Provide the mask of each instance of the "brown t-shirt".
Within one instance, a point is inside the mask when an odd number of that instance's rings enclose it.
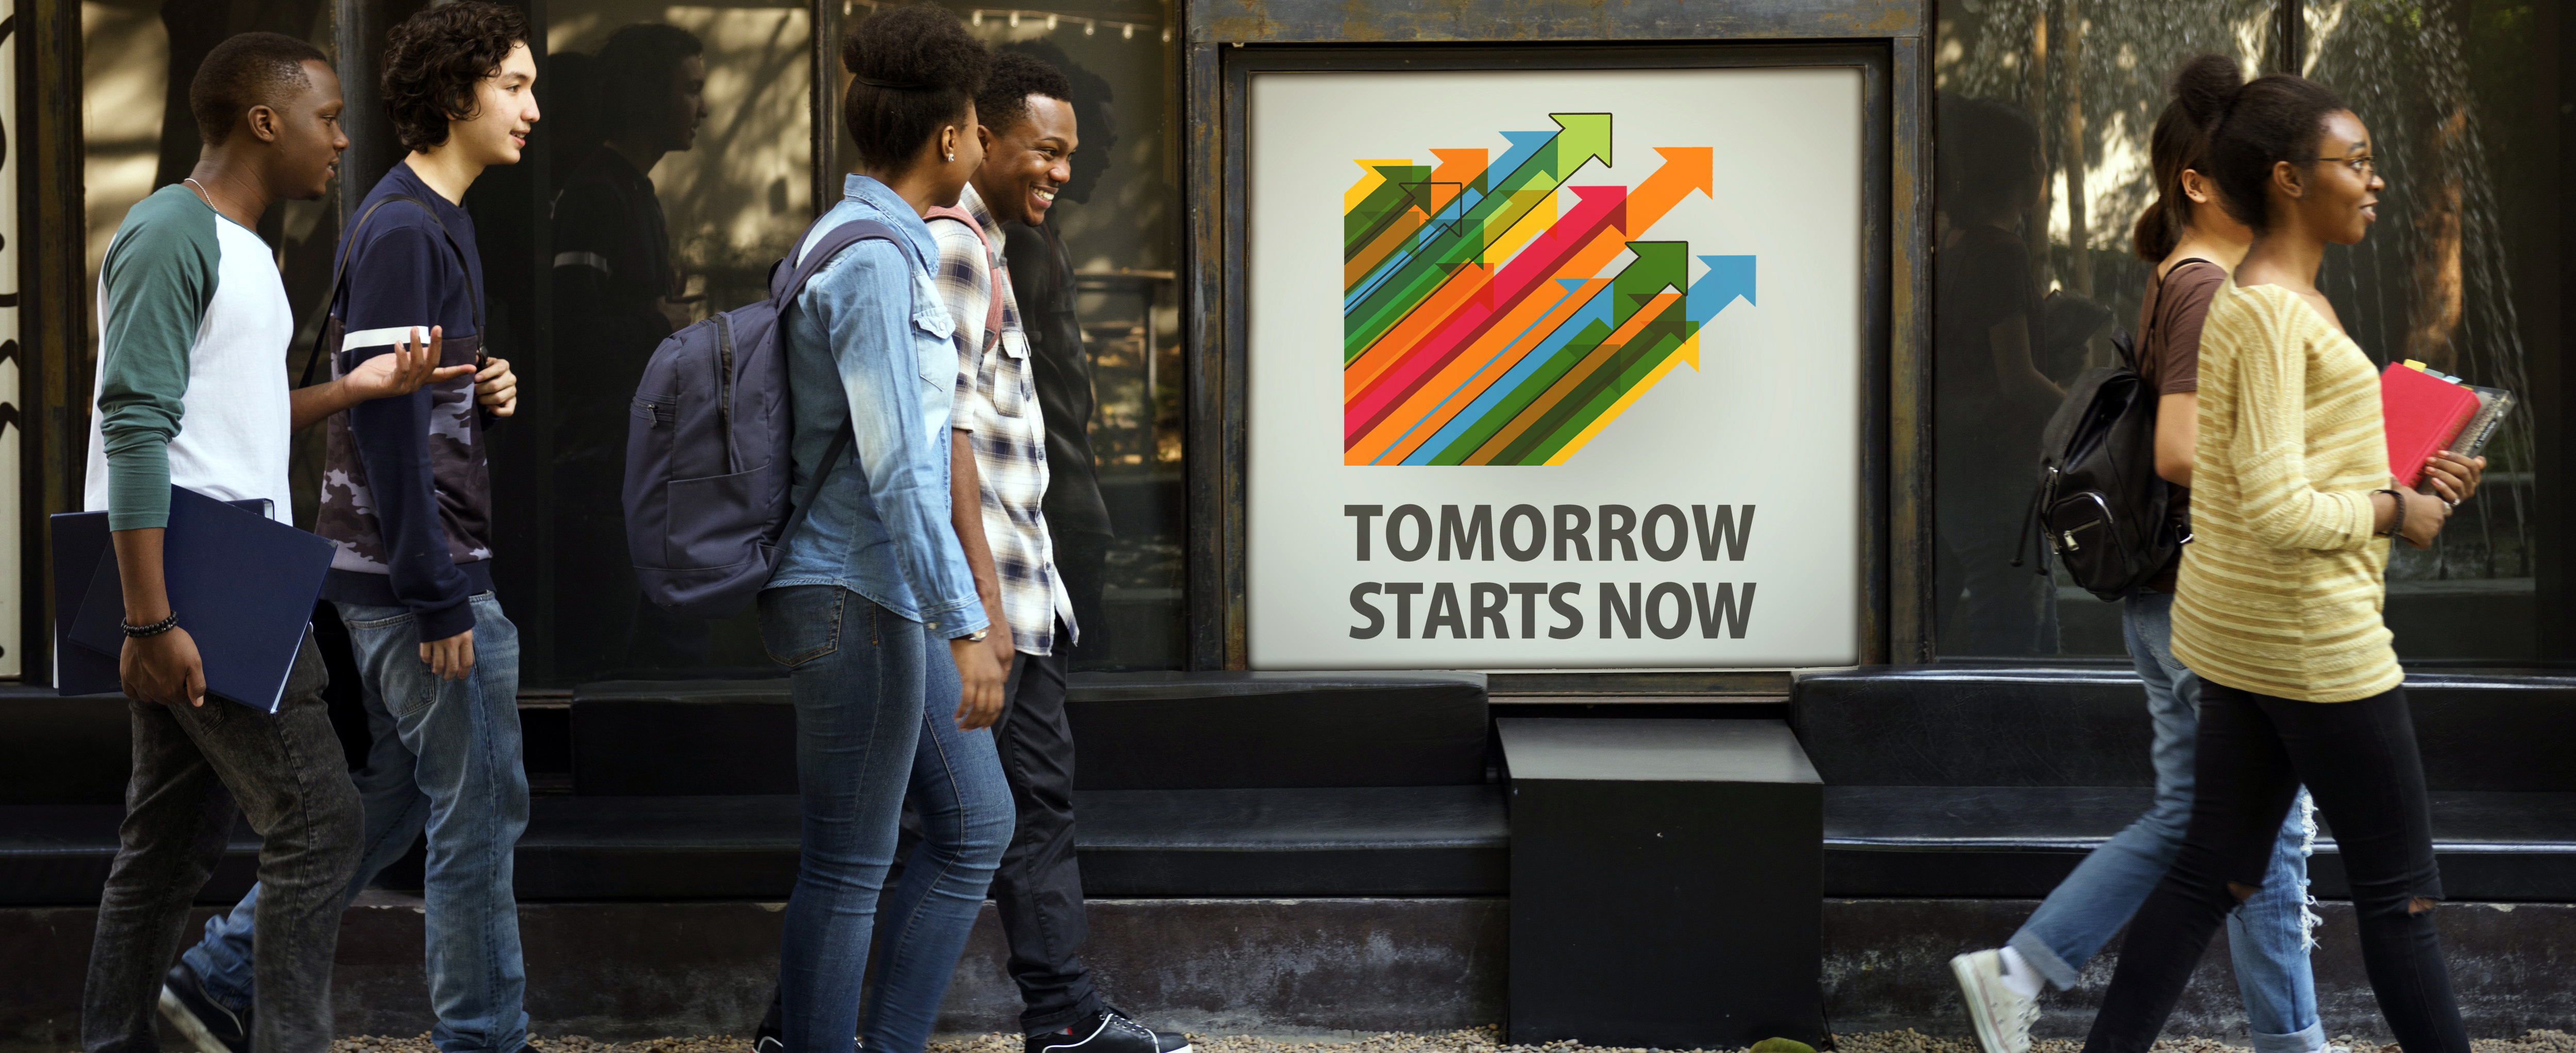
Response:
[[[2152,281],[2140,317],[2139,372],[2158,397],[2198,390],[2198,350],[2203,324],[2217,290],[2227,277],[2225,269],[2207,261],[2187,260],[2170,271],[2161,281]],[[2170,484],[2169,514],[2178,528],[2188,527],[2189,489]],[[2180,559],[2179,552],[2148,585],[2160,591],[2173,592]]]

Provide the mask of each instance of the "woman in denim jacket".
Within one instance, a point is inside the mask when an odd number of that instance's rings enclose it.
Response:
[[[784,1042],[791,1052],[849,1050],[872,938],[883,942],[863,1037],[873,1053],[919,1053],[1013,825],[1013,808],[988,728],[1000,711],[1003,674],[984,643],[988,620],[950,520],[950,402],[958,359],[951,320],[925,266],[938,249],[920,214],[953,203],[982,158],[971,99],[986,74],[988,54],[952,15],[931,6],[886,7],[850,30],[842,60],[853,75],[843,107],[864,168],[798,247],[798,259],[838,224],[873,219],[897,230],[902,243],[865,240],[839,252],[787,309],[785,320],[794,416],[794,487],[806,486],[845,420],[855,435],[759,601],[763,639],[772,657],[791,667],[804,821],[799,879],[787,910],[781,965]],[[872,932],[907,790],[918,800],[924,835],[887,902],[888,932]]]

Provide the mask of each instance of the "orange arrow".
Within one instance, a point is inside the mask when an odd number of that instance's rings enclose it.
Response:
[[[1483,175],[1488,164],[1489,151],[1483,148],[1436,148],[1429,151],[1441,162],[1430,175],[1435,207],[1445,206],[1469,184]]]

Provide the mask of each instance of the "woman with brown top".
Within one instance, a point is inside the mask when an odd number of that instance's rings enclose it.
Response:
[[[2148,589],[2122,601],[2124,641],[2143,685],[2155,735],[2151,755],[2157,778],[2154,802],[2144,814],[2085,858],[2002,948],[1961,955],[1951,963],[1985,1053],[2026,1053],[2042,987],[2072,988],[2082,967],[2126,924],[2176,858],[2192,811],[2200,681],[2173,654],[2169,637],[2178,554]],[[2135,225],[2137,255],[2155,265],[2139,319],[2139,371],[2159,397],[2155,444],[2157,472],[2172,485],[2176,531],[2183,532],[2195,428],[2200,333],[2214,294],[2247,250],[2253,233],[2223,209],[2215,185],[2197,168],[2207,147],[2207,129],[2244,81],[2234,59],[2204,54],[2184,64],[2173,81],[2171,101],[2152,129],[2150,161],[2160,196]],[[2228,916],[2229,946],[2257,1053],[2312,1053],[2326,1048],[2308,956],[2306,845],[2311,827],[2302,807],[2278,827],[2261,893]]]
[[[2352,888],[2365,964],[2389,1027],[2409,1053],[2466,1053],[2468,1047],[2429,911],[2442,893],[2431,847],[2425,782],[2389,634],[2380,619],[2389,534],[2429,546],[2453,505],[2473,493],[2484,463],[2443,453],[2426,466],[2425,493],[2392,488],[2374,366],[2346,334],[2314,282],[2327,244],[2357,244],[2373,221],[2379,189],[2367,128],[2330,90],[2296,76],[2269,75],[2241,88],[2212,128],[2205,166],[2229,212],[2253,230],[2254,243],[2229,282],[2219,283],[2202,327],[2193,465],[2193,543],[2185,548],[2173,611],[2173,652],[2202,679],[2195,799],[2187,835],[2173,865],[2137,914],[2086,1048],[2093,1053],[2136,1053],[2152,1045],[2219,923],[2264,887],[2279,828],[2303,781],[2334,830]]]

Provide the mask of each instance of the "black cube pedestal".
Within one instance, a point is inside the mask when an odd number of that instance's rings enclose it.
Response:
[[[1497,721],[1509,778],[1511,866],[1508,1042],[1527,1045],[1570,1038],[1595,1045],[1676,1049],[1741,1047],[1774,1035],[1815,1043],[1822,1038],[1820,977],[1822,782],[1784,722],[1751,720],[1571,719],[1507,718]]]

